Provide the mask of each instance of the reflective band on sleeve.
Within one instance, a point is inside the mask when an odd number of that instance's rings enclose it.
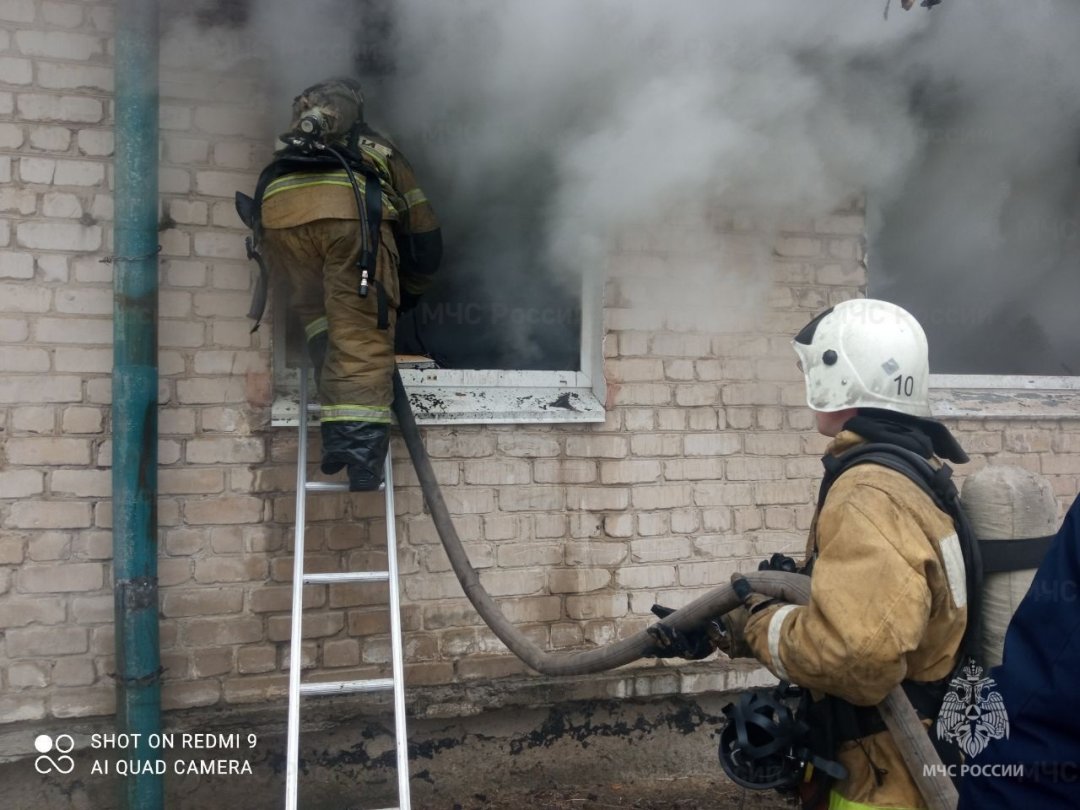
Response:
[[[328,331],[328,320],[326,316],[322,316],[305,325],[305,332],[308,342],[319,335]]]
[[[383,406],[368,406],[349,404],[340,404],[336,405],[322,405],[320,416],[320,422],[364,422],[386,424],[391,424],[391,412],[389,407]]]
[[[377,168],[384,177],[389,178],[391,177],[390,167],[387,159],[392,153],[391,149],[364,138],[359,145],[362,153],[375,163]]]
[[[871,805],[846,799],[834,790],[830,790],[828,810],[880,810],[880,807],[876,805]]]
[[[966,580],[966,569],[958,536],[954,533],[941,540],[939,544],[949,586],[955,606],[959,608],[965,607],[967,603]]]
[[[769,623],[767,636],[769,653],[772,663],[772,671],[782,680],[789,681],[790,679],[782,663],[779,650],[780,636],[782,625],[785,619],[798,606],[789,604],[781,607],[772,616]]]
[[[408,191],[403,195],[408,208],[412,208],[421,204],[428,202],[426,196],[421,189],[417,188]]]

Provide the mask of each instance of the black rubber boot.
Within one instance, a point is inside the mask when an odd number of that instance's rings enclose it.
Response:
[[[383,482],[385,459],[389,445],[390,429],[388,424],[361,422],[322,422],[321,427],[323,450],[321,469],[324,474],[335,474],[347,466],[351,492],[375,491]]]

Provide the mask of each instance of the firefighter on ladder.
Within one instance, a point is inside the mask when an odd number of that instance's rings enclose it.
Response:
[[[263,283],[268,273],[288,281],[291,306],[304,328],[321,404],[322,472],[332,475],[346,468],[351,491],[370,491],[381,486],[391,418],[395,326],[398,314],[415,306],[439,265],[442,251],[440,225],[407,160],[391,141],[366,125],[361,85],[350,79],[329,79],[306,89],[294,99],[290,129],[281,137],[286,145],[261,174],[254,199],[237,194],[237,209],[255,233],[249,252],[259,260]],[[258,320],[262,313],[258,304],[251,314]]]

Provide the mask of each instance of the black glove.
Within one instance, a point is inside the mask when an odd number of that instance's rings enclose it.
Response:
[[[758,567],[758,571],[776,571],[792,573],[798,573],[798,566],[794,559],[780,553],[775,553],[767,560],[763,560]]]
[[[772,605],[779,604],[779,600],[754,591],[748,580],[742,574],[736,573],[731,576],[731,585],[737,597],[741,600],[749,615],[752,615]]]
[[[647,628],[647,633],[654,639],[654,648],[645,657],[667,658],[680,657],[691,660],[700,660],[710,655],[717,648],[717,641],[723,634],[723,630],[716,621],[712,621],[688,631],[679,631],[660,622]],[[672,609],[654,603],[651,609],[655,616],[662,619],[676,612]]]

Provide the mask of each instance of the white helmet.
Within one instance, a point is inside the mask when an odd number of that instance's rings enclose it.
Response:
[[[931,417],[928,399],[929,368],[927,339],[921,325],[909,312],[894,304],[875,299],[854,299],[842,303],[818,315],[795,337],[793,344],[805,376],[808,406],[816,411],[833,412],[849,408],[878,408],[919,417]]]

